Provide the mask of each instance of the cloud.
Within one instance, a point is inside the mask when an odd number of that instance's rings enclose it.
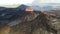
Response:
[[[60,5],[60,0],[35,0],[32,4],[33,5],[37,5],[44,6],[47,5],[45,6],[50,5]]]
[[[37,0],[35,0],[40,2],[38,3],[60,3],[60,0]]]
[[[0,0],[0,5],[8,5],[19,4],[24,4],[31,3],[35,0],[29,0],[31,1],[27,0]]]

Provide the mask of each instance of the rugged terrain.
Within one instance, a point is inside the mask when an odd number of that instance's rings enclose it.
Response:
[[[0,12],[0,34],[53,34],[51,33],[56,34],[60,34],[60,11],[59,10],[55,10],[52,12],[56,14],[56,16],[52,16],[48,14],[49,12],[45,14],[46,13],[42,13],[40,10],[40,12],[36,11],[32,13],[27,13],[23,10],[26,10],[24,8],[29,7],[27,6],[22,5],[22,8],[21,6],[17,8],[7,8],[1,7]],[[23,7],[23,6],[24,6],[25,7]],[[3,8],[4,8],[4,9],[3,10]]]

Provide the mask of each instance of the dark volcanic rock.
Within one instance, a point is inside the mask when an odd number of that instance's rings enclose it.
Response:
[[[6,8],[5,10],[1,11],[0,16],[0,34],[40,34],[42,28],[43,31],[46,31],[49,33],[52,32],[53,34],[57,34],[57,30],[55,28],[52,24],[50,19],[52,19],[49,17],[53,17],[48,14],[45,14],[40,11],[41,12],[36,12],[38,11],[31,13],[26,13],[24,10],[29,6],[23,5],[22,5],[16,8]],[[45,32],[43,32],[43,33],[44,33]],[[42,33],[41,32],[41,34],[42,34]]]

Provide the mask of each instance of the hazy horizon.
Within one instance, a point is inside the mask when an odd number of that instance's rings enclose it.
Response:
[[[60,1],[59,3],[60,0],[29,0],[31,1],[27,0],[8,0],[10,1],[6,0],[0,0],[0,8],[1,6],[4,7],[13,7],[13,8],[18,6],[22,4],[28,5],[32,5],[45,6],[60,6]]]

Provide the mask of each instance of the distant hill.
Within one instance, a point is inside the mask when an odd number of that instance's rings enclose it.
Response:
[[[30,6],[28,6],[23,4],[17,7],[17,8],[21,10],[24,10]]]
[[[0,7],[0,11],[2,11],[6,9],[6,7]]]
[[[25,12],[23,10],[29,6],[24,5],[20,5],[20,6],[16,8],[12,8],[0,7],[0,22],[5,23],[3,22],[9,23],[9,22],[14,20],[18,18],[17,16],[21,14],[21,17],[24,13],[25,15]]]

